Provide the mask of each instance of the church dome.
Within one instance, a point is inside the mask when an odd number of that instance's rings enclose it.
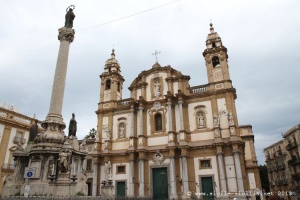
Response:
[[[151,67],[154,68],[158,68],[159,67],[160,69],[161,65],[157,62]]]
[[[116,50],[112,49],[111,58],[108,59],[105,64],[111,64],[116,63],[114,64],[119,64],[117,60],[116,61],[114,51]]]

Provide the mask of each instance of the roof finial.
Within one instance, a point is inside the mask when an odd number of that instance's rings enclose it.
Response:
[[[152,55],[154,55],[156,60],[156,63],[158,63],[157,53],[158,54],[162,53],[161,52],[156,50],[155,51]]]
[[[111,52],[111,57],[114,58],[115,56],[115,52],[114,54],[115,51],[114,46],[113,44],[112,54]]]
[[[214,31],[213,25],[210,19],[210,32],[213,33]]]

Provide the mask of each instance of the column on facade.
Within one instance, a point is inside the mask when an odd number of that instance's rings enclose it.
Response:
[[[143,158],[139,158],[139,196],[142,197],[144,196],[144,187],[145,189],[144,184],[144,160]]]
[[[182,179],[183,191],[184,195],[187,195],[189,190],[188,183],[188,172],[187,161],[187,157],[185,156],[181,156],[180,161],[181,159],[182,169]]]
[[[144,109],[141,105],[139,108],[139,116],[138,120],[139,126],[138,124],[139,128],[139,132],[138,135],[143,135],[143,109]]]
[[[233,152],[234,156],[234,160],[236,173],[237,179],[238,190],[243,192],[244,190],[243,180],[241,167],[239,151],[238,152],[238,148],[237,146],[235,147],[234,145],[233,149],[234,148]]]
[[[129,188],[129,193],[128,195],[129,197],[134,196],[134,185],[135,181],[134,174],[134,160],[130,160],[130,164],[129,175],[129,183],[130,181]]]
[[[131,116],[130,114],[131,122],[131,129],[130,136],[133,137],[134,135],[134,106],[131,106]]]
[[[168,117],[169,131],[173,131],[173,129],[172,126],[173,128],[172,123],[172,111],[171,107],[172,103],[170,102],[167,103],[168,107]]]
[[[183,117],[183,113],[182,104],[183,102],[182,101],[178,101],[179,106],[179,110],[180,124],[180,130],[184,130]]]
[[[225,175],[225,168],[223,160],[223,155],[222,148],[223,147],[219,146],[217,148],[217,153],[219,172],[220,175],[221,191],[218,191],[222,193],[223,192],[227,192],[226,178]]]
[[[97,187],[98,171],[98,158],[94,158],[93,161],[93,181],[92,192],[92,196],[97,196]]]
[[[171,194],[170,198],[176,198],[176,180],[175,171],[175,167],[174,152],[172,152],[170,158],[170,188],[171,186],[170,190]]]

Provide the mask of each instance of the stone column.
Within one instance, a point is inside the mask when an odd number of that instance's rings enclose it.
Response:
[[[237,179],[238,190],[241,192],[244,192],[243,180],[241,167],[239,151],[238,150],[238,145],[236,144],[234,144],[233,147],[234,160],[236,173]]]
[[[58,39],[60,40],[60,46],[57,60],[56,67],[53,84],[49,113],[47,116],[45,121],[41,124],[45,131],[42,135],[42,141],[45,143],[62,143],[64,139],[63,131],[66,126],[63,120],[62,115],[62,110],[64,93],[67,69],[69,50],[70,43],[73,42],[75,32],[73,28],[61,27],[59,31]]]
[[[143,135],[143,109],[144,109],[141,105],[139,108],[139,120],[138,118],[139,126],[139,135],[138,133],[139,136]]]
[[[183,194],[184,196],[188,194],[189,189],[188,182],[188,172],[187,161],[187,157],[185,156],[181,156],[180,160],[181,158],[182,170],[182,178],[183,190]]]
[[[221,189],[220,187],[221,191],[219,192],[228,192],[227,189],[225,173],[225,168],[223,160],[223,155],[222,148],[221,146],[217,146],[217,155],[219,167],[219,171],[220,177]]]
[[[175,168],[174,151],[173,149],[172,151],[170,151],[171,156],[170,157],[170,188],[171,186],[170,190],[171,194],[170,195],[170,199],[177,199],[176,188],[176,183]]]
[[[184,103],[182,101],[178,101],[179,109],[180,123],[180,130],[184,130],[183,115],[182,103]]]
[[[131,106],[131,116],[130,114],[131,120],[131,129],[130,136],[133,137],[134,135],[134,106]]]
[[[168,107],[168,117],[169,131],[173,131],[173,129],[172,126],[173,128],[172,123],[172,112],[171,107],[172,103],[170,102],[167,103]]]
[[[143,197],[145,194],[144,187],[145,189],[144,184],[144,152],[140,152],[139,155],[140,153],[139,158],[139,197]]]
[[[131,197],[135,196],[134,195],[134,186],[135,182],[134,173],[134,160],[130,160],[130,164],[129,175],[129,183],[130,181],[129,186],[129,192],[128,196]]]
[[[97,196],[97,188],[98,172],[98,167],[99,161],[98,163],[98,158],[94,158],[93,161],[93,166],[94,164],[93,169],[93,181],[92,192],[92,196]]]

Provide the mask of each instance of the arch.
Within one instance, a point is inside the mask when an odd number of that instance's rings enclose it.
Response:
[[[212,47],[215,48],[216,46],[215,42],[212,42]]]
[[[155,125],[155,130],[157,131],[161,131],[162,129],[162,117],[161,113],[157,113],[154,117]]]
[[[111,80],[109,78],[107,81],[106,79],[106,84],[105,88],[106,90],[110,90],[111,88]]]
[[[213,68],[214,67],[218,67],[220,65],[220,61],[218,56],[214,56],[212,59]]]

